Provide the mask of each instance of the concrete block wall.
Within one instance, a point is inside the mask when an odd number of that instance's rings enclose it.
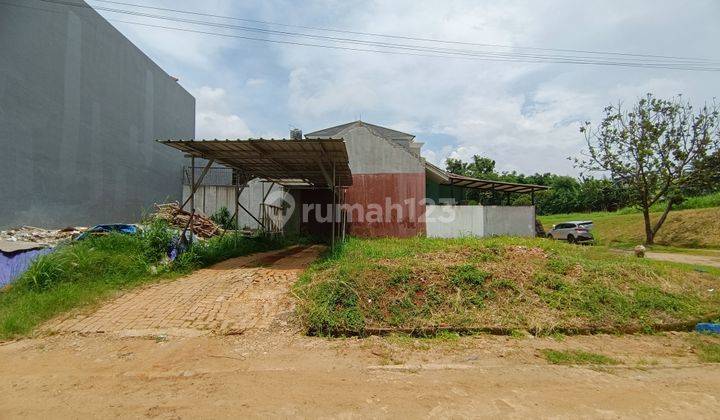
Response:
[[[428,205],[426,215],[427,237],[450,238],[473,236],[482,237],[497,236],[535,237],[535,208],[531,206],[456,206]]]
[[[453,238],[471,236],[475,236],[480,237],[484,236],[484,207],[480,206],[460,206],[438,205],[427,205],[425,217],[427,233],[427,237],[440,238]]]
[[[535,237],[535,206],[483,206],[484,210],[484,236],[510,236]]]
[[[195,100],[187,91],[92,9],[32,0],[9,0],[0,4],[0,146],[2,161],[0,168],[0,228],[23,224],[50,227],[108,222],[133,222],[155,202],[181,199],[182,188],[179,182],[183,160],[182,153],[154,142],[159,138],[194,138]]]

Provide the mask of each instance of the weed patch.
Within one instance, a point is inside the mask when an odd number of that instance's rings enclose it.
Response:
[[[712,334],[699,334],[691,338],[691,343],[697,354],[700,361],[707,363],[720,363],[720,337]]]
[[[720,294],[707,291],[716,288],[717,280],[711,273],[701,273],[662,262],[636,259],[593,247],[581,247],[540,239],[502,238],[470,238],[448,239],[419,238],[374,240],[351,238],[342,248],[314,264],[301,277],[293,289],[299,298],[298,315],[309,332],[319,334],[362,333],[365,328],[390,328],[415,331],[449,328],[464,329],[481,328],[531,331],[550,335],[555,331],[591,330],[652,331],[656,326],[702,319],[715,312],[720,305]]]
[[[546,360],[551,364],[566,365],[615,365],[621,363],[618,361],[610,357],[600,354],[577,350],[563,351],[548,349],[544,349],[540,352]]]

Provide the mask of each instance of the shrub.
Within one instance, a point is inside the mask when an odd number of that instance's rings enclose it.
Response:
[[[155,262],[166,256],[171,245],[171,242],[174,235],[167,221],[160,219],[154,219],[141,233],[141,237],[143,244],[144,254],[150,262]]]
[[[237,230],[237,223],[233,216],[226,207],[223,206],[214,213],[211,217],[212,220],[219,225],[224,229],[233,230]]]

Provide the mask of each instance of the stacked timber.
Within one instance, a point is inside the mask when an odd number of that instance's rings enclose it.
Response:
[[[187,227],[192,230],[195,235],[204,238],[208,238],[220,234],[222,230],[214,221],[202,214],[196,212],[194,215],[190,212],[182,209],[177,201],[163,204],[155,204],[156,210],[154,217],[160,219],[165,220],[171,225],[180,229]],[[192,225],[189,225],[191,216],[192,218]]]

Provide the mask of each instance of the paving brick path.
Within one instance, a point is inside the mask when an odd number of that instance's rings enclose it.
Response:
[[[91,314],[69,316],[51,321],[45,329],[52,332],[78,332],[82,333],[113,332],[129,334],[173,333],[191,335],[209,331],[224,333],[240,333],[250,329],[267,329],[277,323],[284,324],[282,317],[293,311],[293,302],[288,291],[300,272],[316,258],[324,248],[320,246],[310,246],[257,254],[228,260],[173,281],[163,282],[133,290],[105,304]]]

